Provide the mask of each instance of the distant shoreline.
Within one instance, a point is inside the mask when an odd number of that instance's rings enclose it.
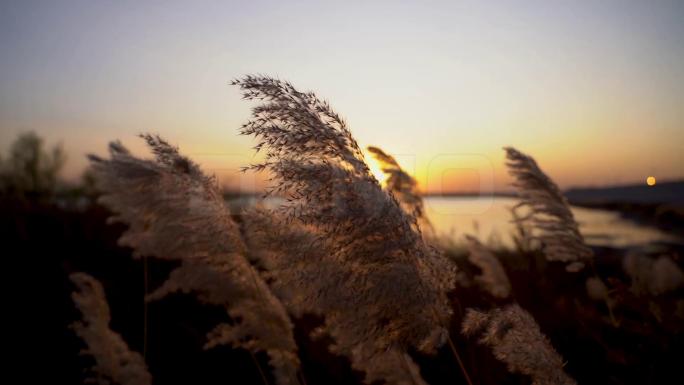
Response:
[[[517,197],[517,194],[513,192],[449,192],[445,193],[427,193],[422,195],[427,198],[430,197],[475,197],[473,198],[482,197],[501,197],[512,198]]]

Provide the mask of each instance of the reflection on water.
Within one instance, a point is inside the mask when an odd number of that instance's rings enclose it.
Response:
[[[474,235],[486,243],[499,243],[504,246],[513,247],[511,235],[515,232],[515,227],[512,223],[509,208],[514,206],[517,202],[514,198],[492,197],[426,197],[425,201],[426,211],[438,235],[449,236],[459,241],[464,234]],[[642,246],[657,242],[684,243],[684,239],[663,232],[656,228],[638,224],[620,217],[619,213],[605,210],[572,207],[573,212],[587,243],[591,245],[619,247]],[[264,200],[251,197],[242,197],[228,202],[233,213],[240,213],[242,207],[253,205],[260,202],[269,208],[274,208],[283,203],[283,199],[271,197]]]
[[[483,241],[499,241],[508,246],[512,246],[511,234],[515,231],[514,225],[510,223],[511,217],[509,208],[515,205],[517,201],[513,198],[493,197],[427,197],[425,201],[426,211],[438,234],[456,236],[466,233],[475,235]],[[603,210],[574,207],[572,209],[581,231],[587,242],[591,245],[621,247],[640,245],[661,241],[683,243],[683,239],[665,233],[655,228],[638,224],[620,217],[619,213]]]

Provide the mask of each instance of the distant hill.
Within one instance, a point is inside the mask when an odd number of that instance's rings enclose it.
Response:
[[[565,194],[571,204],[591,204],[618,203],[643,204],[684,204],[684,180],[682,181],[660,182],[653,186],[648,186],[644,184],[618,186],[598,188],[575,188],[567,190]]]

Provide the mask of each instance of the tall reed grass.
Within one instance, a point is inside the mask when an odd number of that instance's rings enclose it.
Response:
[[[99,201],[117,214],[111,220],[126,223],[128,228],[119,241],[121,245],[133,248],[135,256],[149,256],[182,262],[182,266],[171,273],[167,282],[150,295],[149,299],[159,299],[175,291],[196,292],[202,302],[223,306],[235,322],[231,324],[221,324],[209,333],[206,347],[226,344],[247,349],[254,352],[261,351],[268,353],[279,384],[297,383],[296,375],[299,363],[290,320],[283,306],[246,258],[246,250],[237,225],[232,218],[213,179],[204,175],[198,166],[158,136],[142,135],[156,157],[155,161],[135,158],[118,142],[110,144],[110,160],[92,157],[92,166],[103,194]]]
[[[533,158],[511,147],[505,147],[509,172],[515,179],[514,185],[518,191],[520,203],[516,207],[525,206],[530,212],[515,220],[531,223],[535,233],[531,235],[532,239],[541,242],[546,258],[550,261],[559,261],[565,263],[568,271],[575,272],[584,268],[585,262],[593,257],[593,252],[586,245],[566,199],[556,184],[541,169]]]
[[[451,310],[446,294],[453,286],[453,266],[434,248],[427,244],[414,224],[414,218],[403,210],[393,195],[385,192],[370,172],[362,152],[342,118],[312,93],[299,92],[289,83],[266,77],[248,76],[233,83],[242,89],[244,99],[263,101],[253,111],[251,120],[242,126],[241,134],[257,137],[256,149],[266,152],[266,160],[249,168],[270,171],[274,182],[271,192],[283,193],[287,202],[278,213],[285,220],[313,228],[317,236],[310,239],[315,249],[327,252],[308,255],[308,247],[286,251],[277,256],[282,260],[310,258],[311,268],[293,272],[287,267],[270,271],[279,281],[290,281],[297,295],[291,305],[304,311],[324,315],[325,323],[321,330],[334,338],[333,351],[349,357],[354,368],[365,371],[367,384],[378,380],[409,384],[416,381],[417,370],[405,352],[411,347],[430,354],[445,342]],[[292,280],[289,274],[297,274],[298,279]]]

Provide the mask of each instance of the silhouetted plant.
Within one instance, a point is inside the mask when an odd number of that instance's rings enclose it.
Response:
[[[334,337],[333,351],[350,357],[354,367],[365,372],[367,384],[378,380],[409,384],[416,381],[417,369],[405,353],[411,346],[423,352],[432,352],[446,340],[448,322],[451,312],[446,292],[453,287],[453,266],[428,244],[413,226],[413,218],[403,211],[393,196],[384,192],[369,171],[360,149],[343,120],[324,102],[311,93],[299,92],[289,83],[262,76],[248,76],[233,83],[242,88],[244,98],[264,101],[253,110],[252,119],[242,126],[241,133],[259,138],[255,149],[267,151],[265,162],[248,167],[254,170],[269,170],[273,176],[271,191],[284,195],[286,201],[279,211],[285,220],[312,227],[316,233],[309,239],[314,249],[328,252],[308,254],[312,246],[293,243],[277,257],[281,262],[267,262],[275,279],[288,281],[296,297],[285,300],[287,305],[299,310],[323,315],[326,319],[322,330]],[[312,264],[311,268],[294,271],[287,267],[290,258]]]
[[[502,308],[498,308],[485,313],[468,308],[462,326],[463,335],[478,335],[480,343],[490,347],[495,357],[506,364],[509,371],[531,376],[533,385],[570,385],[576,383],[562,371],[564,364],[562,358],[554,349],[548,340],[541,332],[537,323],[529,313],[516,304],[512,304]]]
[[[156,135],[143,135],[156,157],[155,161],[138,159],[132,155],[117,141],[110,144],[111,159],[105,160],[91,155],[92,165],[100,190],[104,193],[99,200],[117,214],[112,220],[126,223],[129,227],[119,240],[120,244],[133,248],[135,257],[150,256],[183,262],[181,267],[172,272],[168,280],[149,298],[158,299],[173,291],[196,292],[203,302],[223,306],[234,321],[232,325],[222,324],[209,333],[206,347],[224,344],[267,353],[279,384],[297,383],[296,373],[299,363],[290,320],[281,304],[245,257],[246,250],[237,225],[233,220],[213,179],[204,175],[198,166]]]
[[[529,222],[536,233],[531,235],[531,239],[538,240],[541,244],[547,260],[565,262],[567,271],[580,271],[584,266],[584,262],[593,257],[593,252],[586,245],[566,199],[556,184],[541,170],[533,158],[511,147],[506,147],[507,165],[510,174],[516,178],[513,185],[517,188],[520,202],[516,207],[524,206],[529,209],[529,213],[515,220],[522,222]]]
[[[93,376],[92,381],[104,385],[114,384],[123,385],[149,385],[153,381],[142,356],[138,352],[131,351],[120,335],[114,332],[109,328],[110,318],[110,312],[102,285],[93,277],[84,273],[74,273],[69,276],[78,289],[72,293],[72,298],[76,306],[82,314],[82,320],[75,322],[71,326],[74,331],[85,343],[87,347],[82,353],[92,356],[96,363],[91,369]]]

